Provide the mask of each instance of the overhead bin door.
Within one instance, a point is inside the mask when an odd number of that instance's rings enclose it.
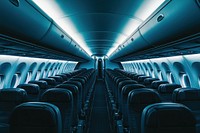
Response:
[[[198,33],[200,32],[200,9],[196,1],[197,0],[171,0],[169,3],[158,12],[148,21],[142,26],[140,28],[140,32],[146,41],[147,40],[150,44],[154,45],[158,45],[174,41],[181,38]]]
[[[41,39],[47,31],[51,23],[44,14],[42,14],[39,12],[32,6],[24,0],[20,0],[19,4],[17,5],[12,4],[10,1],[15,1],[13,0],[0,0],[0,34],[2,34],[16,38],[28,41],[36,41]],[[14,0],[16,1],[18,0]]]
[[[121,47],[117,49],[119,50],[115,50],[117,51],[110,57],[111,61],[112,59],[116,59],[118,58],[132,53],[143,49],[148,47],[148,43],[142,38],[138,30],[137,30],[124,44],[120,46]]]
[[[82,58],[90,60],[89,59],[91,58],[83,51],[82,50],[79,45],[72,40],[67,34],[60,29],[61,28],[56,25],[57,24],[52,23],[52,24],[48,32],[43,38],[40,42],[40,44],[44,45],[46,47],[58,50],[58,51],[62,51],[68,53],[72,55],[78,56]]]

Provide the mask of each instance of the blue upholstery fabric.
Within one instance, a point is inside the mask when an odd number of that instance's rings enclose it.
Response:
[[[159,103],[151,105],[150,105],[146,107],[143,111],[142,115],[141,128],[142,129],[141,133],[196,133],[195,126],[196,122],[194,117],[191,111],[185,106],[180,104],[172,103]]]
[[[62,130],[62,126],[61,115],[59,109],[55,106],[51,104],[47,103],[37,102],[28,102],[18,105],[14,110],[10,118],[10,133],[63,133]]]

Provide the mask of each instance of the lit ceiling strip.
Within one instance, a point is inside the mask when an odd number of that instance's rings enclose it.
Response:
[[[115,42],[117,43],[113,44],[113,47],[108,51],[107,55],[108,57],[122,44],[129,38],[142,23],[144,21],[160,6],[166,1],[164,0],[150,0],[146,1],[143,1],[143,2],[139,8],[138,6],[138,9],[136,13],[132,15],[135,16],[138,16],[141,21],[135,20],[134,22],[134,17],[133,18],[133,20],[130,20],[126,25],[122,32],[123,33],[127,36],[125,36],[121,35],[117,38]]]
[[[64,16],[64,14],[60,7],[59,6],[56,2],[57,1],[51,0],[53,1],[45,0],[33,0],[34,3],[39,7],[50,17],[56,22],[54,23],[57,23],[68,35],[79,44],[81,48],[85,50],[87,54],[91,56],[92,54],[92,53],[89,48],[84,41],[84,40],[80,34],[77,34],[78,32],[76,28],[70,20],[66,19],[63,22],[63,19],[60,19],[60,16]]]

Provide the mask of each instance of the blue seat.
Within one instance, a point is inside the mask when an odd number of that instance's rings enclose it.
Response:
[[[131,91],[128,96],[128,117],[129,125],[131,133],[140,133],[141,131],[141,117],[143,109],[147,106],[151,104],[157,103],[161,102],[161,101],[160,97],[158,93],[152,89],[148,89],[144,88],[145,89],[136,89]]]
[[[145,78],[143,84],[147,87],[151,87],[151,83],[154,81],[158,81],[160,79],[156,78]]]
[[[27,82],[30,84],[37,84],[40,88],[40,97],[44,91],[49,88],[49,87],[46,81],[40,80],[35,80]]]
[[[171,102],[172,100],[172,95],[174,90],[178,88],[181,88],[181,85],[177,84],[162,84],[158,87],[158,91],[162,99],[162,101],[167,102]]]
[[[17,106],[12,113],[10,119],[10,133],[63,133],[62,130],[62,126],[61,115],[59,109],[55,106],[51,104],[47,103],[39,102],[26,102],[28,103],[24,103]]]
[[[121,108],[122,110],[123,120],[123,124],[125,128],[128,128],[129,127],[128,122],[128,113],[127,115],[128,111],[128,105],[127,101],[129,92],[130,92],[135,89],[145,88],[145,86],[141,84],[127,84],[129,85],[125,85],[122,89],[121,100],[122,104]]]
[[[74,106],[73,110],[74,110],[73,116],[73,120],[72,124],[74,128],[77,124],[78,122],[78,117],[81,112],[80,98],[79,100],[80,96],[80,94],[78,90],[78,87],[74,85],[70,84],[59,84],[61,85],[57,85],[56,88],[60,89],[58,88],[66,89],[72,92],[73,96],[74,103],[73,108]]]
[[[0,132],[3,133],[8,133],[9,122],[9,118],[13,109],[18,105],[22,103],[27,101],[27,94],[25,90],[20,88],[5,88],[0,90]]]
[[[179,88],[174,90],[172,100],[173,98],[173,102],[184,104],[186,106],[190,109],[191,109],[191,110],[194,115],[196,119],[197,124],[196,125],[197,132],[200,132],[200,90],[196,88]]]
[[[66,89],[56,88],[52,88],[47,90],[46,90],[41,97],[40,101],[45,102],[47,102],[53,104],[58,107],[61,113],[61,117],[63,126],[63,132],[65,133],[70,132],[68,133],[72,132],[73,128],[73,122],[72,124],[74,110],[73,109],[73,97],[72,92]]]
[[[48,85],[48,88],[51,88],[56,86],[57,84],[56,80],[53,78],[42,78],[38,80],[42,81],[40,80],[45,81],[46,81]]]
[[[39,99],[40,87],[36,84],[21,84],[17,86],[17,88],[21,88],[25,90],[27,93],[27,100],[30,101],[38,101]]]
[[[195,126],[196,122],[194,117],[191,111],[185,106],[180,104],[172,103],[157,103],[148,106],[144,109],[142,113],[141,128],[141,133],[196,133]]]
[[[168,81],[164,81],[156,80],[157,81],[153,81],[151,84],[151,88],[154,89],[158,90],[159,85],[164,84],[169,84],[169,82]]]

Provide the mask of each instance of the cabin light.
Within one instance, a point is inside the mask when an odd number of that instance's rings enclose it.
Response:
[[[83,40],[82,36],[79,34],[77,34],[78,32],[74,25],[69,18],[64,19],[61,17],[66,16],[59,6],[56,2],[57,1],[51,0],[33,0],[34,3],[40,8],[50,17],[67,33],[70,37],[82,47],[87,54],[91,56],[92,54],[92,53],[89,48]]]
[[[46,62],[45,61],[55,62],[66,63],[77,63],[79,62],[71,61],[62,60],[48,59],[40,58],[26,57],[20,56],[6,55],[0,55],[0,60],[5,60],[9,61],[14,59],[15,60],[19,58],[23,60],[29,60],[38,62],[42,61]]]
[[[124,43],[136,30],[142,23],[144,21],[160,6],[162,5],[160,4],[162,4],[167,0],[147,0],[140,3],[142,4],[138,7],[138,9],[133,15],[133,16],[137,16],[137,18],[134,18],[134,17],[127,23],[122,31],[123,34],[119,35],[116,40],[115,42],[118,42],[114,44],[113,45],[114,48],[112,48],[108,51],[107,56],[109,57],[118,47],[120,45]]]

